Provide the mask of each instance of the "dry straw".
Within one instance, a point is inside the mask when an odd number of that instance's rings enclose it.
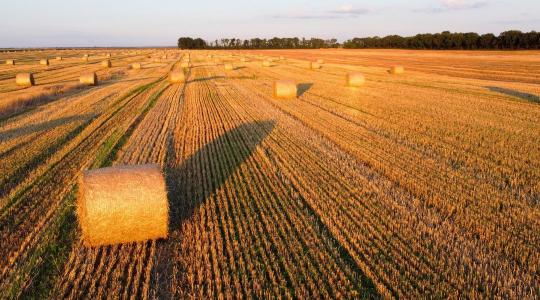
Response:
[[[7,59],[6,61],[6,65],[15,65],[16,61],[13,59]]]
[[[403,74],[405,71],[404,67],[400,65],[395,65],[397,66],[392,66],[390,69],[390,73],[393,74]]]
[[[313,69],[320,69],[321,67],[321,65],[317,62],[311,62],[310,64],[310,68]]]
[[[288,99],[295,98],[297,95],[297,86],[295,81],[293,80],[279,80],[274,82],[273,89],[273,94],[275,98],[284,99]]]
[[[57,56],[56,59],[57,61],[61,61],[64,59],[60,56]]]
[[[41,59],[40,61],[40,65],[47,66],[49,65],[49,60],[47,59]]]
[[[172,71],[169,75],[169,81],[172,83],[181,83],[185,82],[185,75],[183,71],[181,70],[175,70],[177,71]]]
[[[141,69],[141,64],[139,63],[133,63],[132,65],[131,63],[131,68],[137,70]]]
[[[245,57],[243,57],[239,60],[242,62],[248,62],[249,60]]]
[[[347,85],[351,87],[358,87],[362,86],[365,82],[365,78],[363,74],[358,72],[355,72],[347,74],[346,79]]]
[[[188,68],[192,65],[188,62],[182,62],[181,65],[182,68]]]
[[[264,60],[262,63],[262,66],[265,67],[270,67],[272,66],[272,62],[268,60]]]
[[[318,59],[317,62],[317,63],[321,65],[325,63],[326,62],[322,59]]]
[[[108,68],[112,67],[111,61],[107,59],[107,60],[102,61],[101,66],[102,64],[102,67]]]
[[[107,53],[106,58],[111,58],[111,53]]]
[[[98,83],[98,81],[97,76],[95,72],[88,72],[90,73],[85,73],[80,76],[80,83],[86,85],[91,85],[91,86],[99,84]]]
[[[16,84],[19,86],[32,86],[35,84],[33,74],[31,73],[21,73],[16,75]]]
[[[82,233],[84,244],[88,246],[95,246],[142,241],[153,239],[166,238],[168,234],[169,213],[165,181],[159,165],[153,164],[148,165],[126,166],[116,166],[84,172],[79,184],[79,192],[77,202],[77,214]]]
[[[233,64],[229,63],[227,63],[224,65],[224,69],[228,71],[234,70],[234,68]]]

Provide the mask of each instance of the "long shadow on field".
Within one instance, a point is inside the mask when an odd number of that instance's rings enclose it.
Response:
[[[93,117],[92,115],[88,114],[84,115],[78,115],[67,117],[54,119],[49,121],[39,123],[31,124],[21,127],[7,130],[3,130],[0,127],[0,142],[4,142],[37,132],[45,131],[50,130],[63,125],[74,122],[79,121],[83,121]]]
[[[197,82],[210,81],[218,79],[223,79],[227,77],[221,76],[212,76],[208,77],[203,77],[194,79],[188,82]]]
[[[299,97],[301,96],[310,89],[313,85],[313,83],[300,83],[299,85],[298,83],[298,87],[297,96]]]
[[[170,226],[171,232],[178,228],[183,220],[190,217],[195,209],[220,188],[225,182],[236,170],[253,152],[259,143],[267,136],[254,135],[246,139],[245,132],[256,132],[258,127],[262,127],[270,133],[275,125],[275,121],[262,121],[244,124],[226,132],[216,139],[204,146],[191,156],[179,167],[170,167],[169,162],[166,172],[166,179],[169,193],[170,215]],[[176,154],[173,145],[169,143],[168,156],[170,162],[175,160]],[[244,142],[238,145],[235,140],[241,138]]]
[[[540,103],[540,97],[536,95],[515,90],[506,88],[491,86],[484,87],[491,91],[501,93],[510,96],[516,97],[521,99],[527,101],[538,103]]]
[[[173,144],[181,142],[169,140],[166,169],[165,170],[170,209],[170,217],[169,222],[170,228],[168,240],[160,242],[156,250],[156,261],[153,268],[151,281],[150,285],[155,287],[156,297],[160,299],[171,299],[177,297],[174,291],[179,289],[178,284],[182,285],[185,279],[185,265],[178,261],[177,256],[181,250],[182,240],[191,238],[182,235],[182,223],[193,215],[195,210],[200,206],[213,194],[219,190],[230,177],[252,154],[260,143],[273,129],[275,125],[275,121],[262,121],[243,124],[226,132],[214,140],[205,145],[187,159],[179,166],[174,165],[178,154]],[[266,129],[267,134],[257,134],[261,126]],[[235,142],[241,139],[241,143]],[[173,278],[177,278],[176,282]]]

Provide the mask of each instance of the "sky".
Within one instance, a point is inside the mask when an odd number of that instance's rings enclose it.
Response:
[[[180,36],[200,37],[209,41],[221,38],[239,38],[304,37],[337,38],[340,42],[355,37],[396,34],[405,36],[420,33],[433,33],[448,30],[454,32],[498,33],[511,29],[526,31],[540,31],[540,0],[381,0],[377,1],[357,0],[341,1],[319,0],[275,0],[269,1],[229,0],[225,1],[209,0],[85,0],[4,0],[0,10],[0,48],[17,47],[174,46]]]

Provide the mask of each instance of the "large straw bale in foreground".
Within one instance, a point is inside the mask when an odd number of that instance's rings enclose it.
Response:
[[[98,81],[97,76],[95,72],[91,72],[87,73],[83,73],[80,77],[80,83],[86,85],[97,85],[98,83]]]
[[[41,59],[40,61],[40,65],[47,66],[49,66],[49,60],[47,59]]]
[[[358,72],[355,72],[347,74],[346,79],[347,86],[354,87],[358,87],[362,86],[365,82],[365,78],[363,74]]]
[[[116,166],[84,172],[79,184],[79,193],[77,201],[77,213],[84,243],[88,246],[93,246],[142,241],[153,239],[166,238],[168,234],[169,213],[165,180],[159,166],[155,164],[127,166]]]
[[[403,74],[405,71],[404,67],[400,65],[396,65],[391,67],[389,72],[392,74]]]
[[[181,83],[185,82],[185,75],[183,71],[181,70],[176,70],[178,71],[174,71],[169,74],[169,81],[172,83]]]
[[[294,98],[297,96],[297,86],[295,81],[293,80],[279,80],[274,82],[273,94],[275,98],[285,99],[289,99]]]
[[[32,86],[35,84],[33,74],[31,73],[21,73],[16,75],[16,84],[19,86]]]

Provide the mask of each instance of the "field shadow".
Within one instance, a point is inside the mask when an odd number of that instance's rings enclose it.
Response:
[[[205,145],[189,157],[179,166],[173,165],[177,158],[175,151],[173,138],[169,139],[165,171],[169,202],[169,240],[159,241],[156,251],[156,260],[152,272],[151,285],[156,286],[157,299],[171,299],[176,288],[173,284],[173,278],[183,273],[182,266],[172,261],[183,238],[181,231],[182,223],[193,215],[195,210],[220,189],[235,171],[250,157],[257,147],[274,128],[275,122],[270,120],[243,124],[226,132],[214,140]],[[255,134],[260,131],[260,127],[265,128],[266,134]],[[246,138],[246,132],[252,134]],[[238,143],[238,138],[244,142]]]
[[[238,145],[232,141],[245,132],[256,132],[261,126],[267,133],[271,132],[275,125],[275,121],[263,121],[243,124],[226,132],[216,139],[204,146],[191,156],[179,167],[170,167],[172,161],[177,158],[172,143],[168,147],[168,166],[166,170],[166,180],[169,194],[170,222],[169,227],[171,232],[178,228],[183,220],[191,216],[194,210],[198,208],[205,200],[219,189],[236,169],[249,157],[264,138],[268,135],[256,135],[250,140],[245,140],[245,144]],[[231,146],[234,153],[234,163],[219,165],[219,174],[208,171],[212,167],[212,163],[221,162],[230,159]],[[211,186],[202,186],[207,181]],[[201,173],[201,169],[206,171]]]
[[[52,120],[48,121],[24,126],[3,131],[0,127],[0,142],[7,142],[7,141],[40,131],[50,130],[63,125],[81,120],[85,120],[92,117],[92,115],[87,114],[83,115],[78,115],[67,117],[59,118]]]
[[[299,85],[298,83],[297,96],[299,97],[303,95],[306,92],[313,86],[313,83],[300,83]]]
[[[510,96],[516,97],[521,99],[527,101],[538,103],[540,103],[540,96],[511,89],[499,87],[491,86],[486,86],[484,87],[493,92],[496,92]]]

